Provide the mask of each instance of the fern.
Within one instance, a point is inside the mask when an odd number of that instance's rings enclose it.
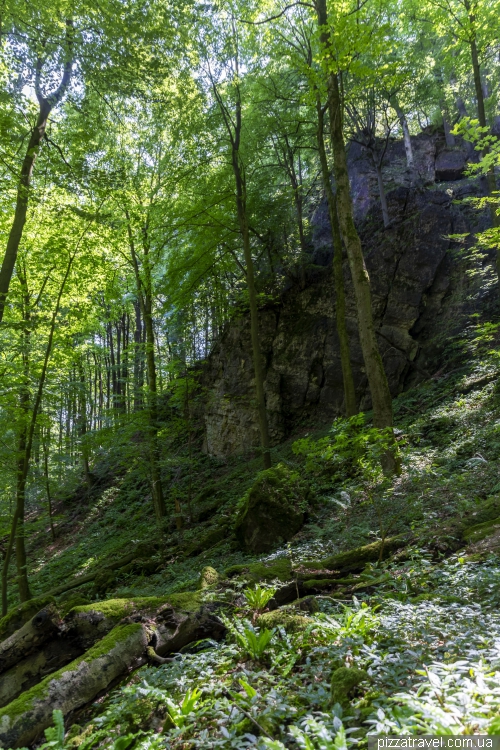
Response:
[[[47,750],[52,747],[56,750],[64,750],[64,740],[65,736],[64,725],[64,719],[62,711],[58,709],[53,711],[53,718],[54,726],[50,727],[45,730],[45,735],[47,742],[41,746],[40,750]]]

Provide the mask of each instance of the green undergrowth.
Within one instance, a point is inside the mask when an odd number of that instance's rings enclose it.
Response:
[[[310,487],[306,523],[291,541],[264,555],[245,555],[237,546],[232,531],[242,500],[261,469],[259,457],[218,460],[197,454],[191,480],[193,521],[178,530],[173,524],[151,535],[149,495],[129,496],[134,466],[103,492],[98,504],[79,516],[79,532],[60,544],[53,560],[47,547],[39,548],[44,564],[31,575],[37,593],[67,576],[82,573],[127,552],[130,541],[151,540],[151,557],[159,563],[153,574],[117,573],[104,595],[97,596],[91,584],[82,590],[91,598],[107,599],[112,612],[118,600],[167,601],[176,607],[196,609],[204,603],[223,617],[229,634],[221,644],[206,641],[167,665],[140,668],[120,687],[86,713],[81,726],[67,727],[66,748],[126,750],[232,748],[338,750],[356,744],[365,749],[368,734],[449,734],[500,733],[500,420],[499,359],[489,348],[488,335],[476,327],[463,346],[474,348],[473,366],[458,365],[448,376],[428,380],[394,401],[402,475],[388,480],[381,475],[376,458],[382,444],[366,419],[337,421],[334,430],[302,431],[299,452],[291,440],[273,450],[273,461],[287,466]],[[275,593],[285,585],[303,600],[271,610]],[[189,476],[176,481],[187,522],[185,501]],[[345,446],[344,435],[356,435],[356,451]],[[210,545],[211,535],[221,527],[222,538]],[[364,544],[363,557],[351,550]],[[332,580],[332,567],[339,571],[340,580]],[[115,521],[123,515],[123,528]]]

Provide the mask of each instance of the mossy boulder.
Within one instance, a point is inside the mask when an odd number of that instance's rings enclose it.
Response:
[[[338,703],[344,708],[349,705],[349,701],[355,689],[363,681],[368,679],[368,675],[365,670],[352,667],[339,667],[333,672],[331,680],[331,700],[333,704]]]
[[[218,572],[211,566],[205,566],[202,570],[200,574],[199,582],[198,587],[203,590],[211,587],[217,585],[220,579]]]
[[[265,612],[258,617],[257,624],[262,628],[266,628],[270,629],[278,627],[282,627],[289,632],[297,632],[307,629],[305,628],[314,621],[305,615],[299,614],[293,612],[277,609],[270,612]]]
[[[319,605],[317,599],[313,596],[307,596],[299,599],[293,604],[293,607],[303,612],[314,613],[319,611]]]
[[[267,552],[281,543],[289,540],[302,528],[311,496],[310,489],[298,473],[291,470],[282,463],[270,469],[260,472],[255,481],[240,502],[240,506],[235,525],[235,533],[238,541],[242,548],[250,552],[257,553]]]

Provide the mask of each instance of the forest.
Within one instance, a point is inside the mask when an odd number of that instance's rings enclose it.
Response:
[[[53,4],[5,0],[0,4],[0,318],[0,748],[136,750],[367,750],[370,738],[389,736],[500,736],[500,5],[494,0],[61,0]]]

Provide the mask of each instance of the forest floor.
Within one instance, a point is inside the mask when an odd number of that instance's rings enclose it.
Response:
[[[174,523],[151,535],[151,505],[137,461],[118,462],[119,446],[102,461],[91,493],[80,488],[57,507],[56,538],[52,543],[45,515],[33,514],[27,525],[33,594],[39,596],[73,577],[93,572],[130,551],[131,542],[150,546],[145,560],[113,571],[61,598],[72,605],[85,601],[171,595],[190,591],[223,620],[228,632],[223,642],[207,641],[187,647],[179,657],[162,666],[144,666],[66,723],[66,738],[49,747],[130,749],[177,748],[302,748],[318,750],[365,744],[367,733],[416,734],[500,734],[500,386],[500,360],[496,348],[497,327],[481,327],[471,332],[461,364],[444,376],[429,380],[394,400],[404,471],[390,485],[347,471],[344,477],[308,467],[293,451],[293,439],[273,450],[273,459],[299,470],[309,483],[314,497],[304,528],[289,543],[265,555],[244,555],[231,534],[236,505],[260,469],[259,459],[233,458],[223,461],[195,453],[191,475],[184,470],[176,485],[185,517],[187,492],[192,491],[191,523],[177,530]],[[304,565],[397,534],[405,535],[405,549],[383,561],[375,560],[341,580],[330,580],[328,572],[299,599],[270,612],[266,605],[281,587],[303,582]],[[169,467],[186,466],[185,448],[173,451]],[[315,440],[329,432],[309,430]]]

